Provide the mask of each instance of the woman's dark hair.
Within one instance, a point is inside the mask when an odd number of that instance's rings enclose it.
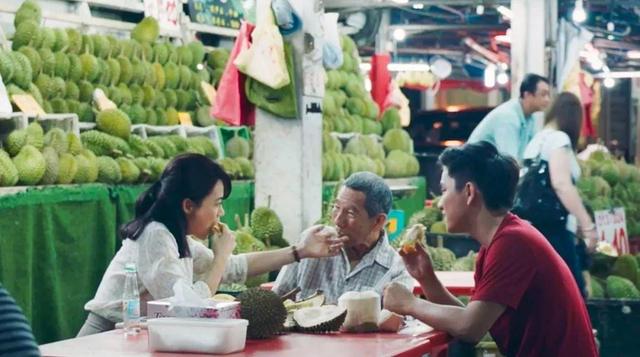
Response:
[[[556,98],[545,116],[545,125],[553,121],[556,123],[558,130],[565,132],[570,138],[573,151],[577,150],[577,145],[582,127],[583,113],[582,105],[578,97],[572,93],[568,92],[561,92]]]
[[[456,191],[460,191],[467,182],[473,182],[482,194],[486,208],[496,212],[511,210],[519,177],[519,168],[516,160],[507,155],[500,154],[491,143],[484,141],[475,143],[469,143],[459,147],[446,149],[439,157],[439,163],[446,168],[450,177],[454,179]]]
[[[164,224],[174,237],[177,244],[180,258],[191,256],[186,237],[187,220],[182,208],[183,199],[189,199],[197,205],[201,204],[202,200],[210,193],[217,182],[221,181],[224,186],[224,198],[228,197],[231,191],[231,179],[221,166],[205,156],[198,154],[184,154],[176,157],[168,164],[162,174],[160,179],[156,182],[137,199],[135,209],[135,218],[120,228],[120,238],[125,239],[137,240],[149,223],[155,221]]]

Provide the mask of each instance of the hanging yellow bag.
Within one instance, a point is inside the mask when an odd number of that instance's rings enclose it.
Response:
[[[256,27],[251,35],[252,39],[252,43],[250,47],[240,52],[234,62],[238,70],[248,76],[274,89],[278,89],[283,87],[290,83],[291,79],[288,72],[285,57],[283,39],[275,22],[271,7],[271,0],[257,0],[256,16],[257,20]]]

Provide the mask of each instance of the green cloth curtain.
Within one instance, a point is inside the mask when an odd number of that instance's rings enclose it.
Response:
[[[0,277],[3,284],[19,304],[32,325],[35,336],[39,344],[75,336],[86,317],[83,306],[92,297],[115,250],[115,209],[107,187],[100,185],[77,186],[36,189],[14,195],[0,196]]]
[[[126,185],[110,186],[99,184],[41,187],[15,194],[0,195],[0,280],[22,308],[30,323],[39,344],[75,337],[86,317],[83,305],[93,297],[104,272],[121,243],[116,234],[118,227],[133,218],[136,198],[150,185]],[[222,220],[234,228],[233,218],[236,213],[242,216],[253,208],[253,181],[234,181],[231,196],[223,203],[226,213]]]

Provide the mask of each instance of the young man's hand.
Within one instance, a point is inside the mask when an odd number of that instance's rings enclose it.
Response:
[[[429,256],[420,242],[415,245],[415,250],[411,252],[400,251],[400,254],[403,259],[405,265],[410,275],[420,282],[424,281],[425,278],[430,275],[433,275],[433,268],[432,263]]]
[[[409,290],[403,285],[396,282],[393,282],[384,289],[383,302],[384,308],[390,311],[403,315],[411,315],[411,307],[416,298],[410,290]]]

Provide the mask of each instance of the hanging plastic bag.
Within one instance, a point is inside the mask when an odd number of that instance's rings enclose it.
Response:
[[[411,114],[409,105],[409,101],[405,95],[402,92],[395,80],[391,80],[389,84],[389,91],[384,103],[383,108],[394,107],[398,108],[399,110],[401,120],[401,124],[404,128],[409,125],[411,120]]]
[[[250,77],[246,79],[246,94],[249,101],[258,107],[281,118],[289,118],[293,119],[298,118],[296,90],[294,76],[294,71],[293,50],[291,44],[285,42],[285,57],[288,70],[288,75],[292,78],[291,83],[279,89],[273,89]]]
[[[337,23],[339,15],[338,13],[325,13],[323,19],[324,33],[323,56],[323,64],[325,68],[332,69],[337,69],[341,67],[344,59],[340,43],[340,39],[338,31]]]
[[[289,77],[285,60],[283,40],[278,28],[275,24],[274,17],[271,8],[271,0],[257,0],[257,24],[251,36],[252,44],[248,49],[241,51],[233,62],[239,71],[255,79],[272,88],[277,89],[281,88],[289,84],[291,80]]]
[[[299,15],[296,12],[291,5],[288,0],[272,0],[272,7],[276,22],[283,36],[289,36],[293,34],[302,28],[302,22]]]
[[[233,62],[243,48],[245,49],[250,46],[250,36],[255,27],[251,24],[243,21],[238,35],[219,83],[215,103],[212,108],[211,115],[232,125],[252,125],[254,121],[254,107],[248,103],[244,90],[245,76],[239,72]]]

